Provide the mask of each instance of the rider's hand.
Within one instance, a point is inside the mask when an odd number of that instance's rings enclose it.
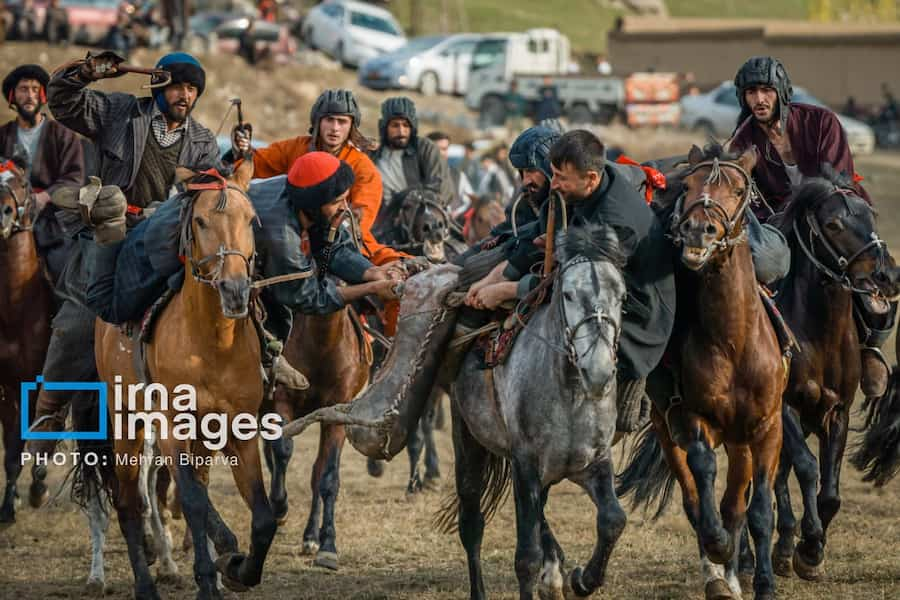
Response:
[[[372,289],[372,293],[378,296],[383,301],[391,301],[400,299],[403,287],[401,283],[389,279],[371,282]]]
[[[118,71],[118,65],[124,61],[123,58],[111,52],[105,52],[94,56],[89,55],[81,67],[80,74],[82,78],[90,81],[94,81],[105,78],[117,77],[125,74]]]
[[[412,276],[424,271],[431,267],[431,262],[425,257],[420,256],[404,259],[401,263],[408,276]]]
[[[476,309],[489,310],[495,309],[504,302],[516,298],[517,282],[503,282],[486,286],[480,289],[474,296],[471,303],[466,299],[468,305]]]
[[[781,120],[777,119],[768,130],[768,137],[770,142],[778,153],[784,163],[790,165],[795,165],[796,161],[792,149],[789,137],[782,127]]]
[[[242,156],[249,152],[251,148],[251,137],[249,131],[240,126],[236,126],[232,131],[232,151],[235,156]]]
[[[371,267],[364,272],[363,279],[366,281],[392,281],[396,282],[405,280],[406,274],[401,264],[389,263],[381,266],[375,266]]]

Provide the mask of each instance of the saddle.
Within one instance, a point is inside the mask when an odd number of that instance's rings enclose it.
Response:
[[[374,361],[373,348],[370,335],[367,332],[360,316],[356,309],[352,306],[348,306],[348,315],[356,333],[359,341],[361,354],[368,366],[371,367]]]

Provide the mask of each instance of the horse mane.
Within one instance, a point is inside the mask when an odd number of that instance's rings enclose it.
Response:
[[[667,185],[666,189],[658,193],[654,203],[663,208],[674,206],[677,200],[684,192],[684,179],[694,168],[694,164],[689,164],[671,173],[666,173]],[[730,149],[716,140],[712,140],[702,148],[700,162],[716,159],[723,162],[735,162],[741,157],[741,152]],[[700,147],[694,146],[698,151]]]
[[[855,191],[852,179],[847,174],[835,170],[831,164],[823,163],[820,177],[804,178],[800,185],[792,187],[791,196],[783,211],[773,216],[769,222],[780,230],[786,237],[790,237],[794,222],[808,211],[817,209],[838,190],[846,190],[864,202]]]
[[[621,248],[619,234],[615,228],[609,225],[589,223],[581,226],[569,228],[565,234],[560,246],[562,262],[567,262],[577,256],[582,256],[591,261],[605,260],[613,264],[616,268],[621,270],[626,265],[626,258]]]

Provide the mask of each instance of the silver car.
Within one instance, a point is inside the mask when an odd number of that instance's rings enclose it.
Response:
[[[390,12],[378,7],[350,0],[329,0],[312,8],[303,20],[301,31],[303,40],[313,49],[319,49],[328,54],[346,66],[359,66],[369,59],[393,51],[406,44],[406,38],[400,26]]]
[[[740,108],[733,83],[727,81],[705,94],[684,96],[681,100],[681,125],[685,128],[698,131],[720,138],[727,138],[733,132],[740,114]],[[854,155],[871,154],[875,147],[875,137],[872,128],[858,120],[838,114],[838,118],[846,133],[851,151]],[[793,101],[818,106],[826,105],[808,93],[803,87],[793,87]]]
[[[485,36],[477,34],[458,34],[446,36],[439,35],[414,38],[404,46],[395,51],[369,60],[360,67],[359,74],[359,83],[374,89],[392,89],[401,88],[417,90],[426,95],[441,93],[462,95],[466,93],[470,65],[476,43]]]

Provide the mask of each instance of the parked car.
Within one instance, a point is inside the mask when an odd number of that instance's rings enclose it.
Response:
[[[256,20],[254,30],[254,41],[260,56],[264,58],[269,56],[278,64],[285,64],[293,60],[297,50],[297,44],[286,25]],[[214,48],[216,51],[237,54],[240,48],[240,37],[249,25],[249,20],[246,16],[224,22],[215,29],[215,44]]]
[[[73,42],[87,44],[97,43],[105,37],[108,31],[117,21],[120,0],[61,0],[60,5],[66,9],[73,34]]]
[[[457,34],[446,36],[430,36],[415,38],[397,50],[368,60],[359,69],[359,80],[361,84],[374,89],[392,89],[403,88],[417,90],[428,96],[440,93],[464,95],[467,91],[469,70],[475,47],[479,41],[492,36],[476,34]]]
[[[225,22],[240,18],[246,16],[245,14],[232,12],[209,11],[195,13],[189,20],[190,34],[194,39],[198,41],[203,50],[207,51],[210,49],[211,39],[216,29]]]
[[[303,21],[301,30],[303,39],[311,48],[321,50],[347,66],[359,66],[367,60],[395,50],[406,44],[407,40],[400,26],[390,12],[381,8],[350,0],[329,0],[312,8]]]
[[[706,134],[722,138],[730,136],[736,126],[741,111],[733,82],[727,81],[705,94],[684,96],[681,100],[681,124],[684,128],[701,131]],[[852,154],[871,154],[875,147],[875,136],[871,127],[861,121],[839,114],[837,116],[846,133]],[[823,102],[814,97],[804,88],[794,86],[793,101],[818,106],[826,106]]]

